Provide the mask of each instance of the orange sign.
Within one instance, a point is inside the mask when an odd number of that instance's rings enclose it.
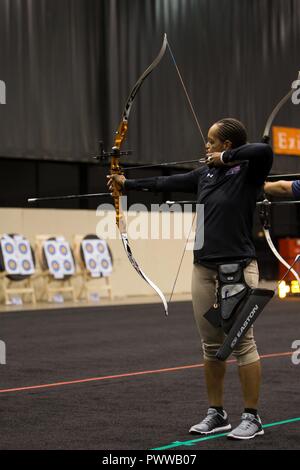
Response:
[[[300,128],[278,127],[272,127],[273,133],[273,150],[275,154],[284,155],[282,154],[291,155],[295,155],[300,156]]]

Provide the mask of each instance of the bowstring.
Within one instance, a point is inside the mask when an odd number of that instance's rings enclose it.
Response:
[[[167,40],[167,46],[169,51],[176,70],[180,81],[182,86],[187,100],[198,129],[202,139],[205,147],[206,147],[206,140],[195,111],[188,92],[184,82],[178,66],[171,48],[169,43]]]
[[[178,66],[168,40],[167,41],[167,46],[169,51],[177,73],[181,84],[183,88],[185,95],[191,111],[197,126],[199,132],[205,147],[206,147],[206,140],[199,121],[192,103],[188,92],[184,82]],[[186,239],[180,262],[176,275],[173,285],[169,300],[169,304],[171,302],[179,275],[182,264],[186,250],[187,244],[189,240],[190,236],[194,223],[197,211],[195,212],[189,232],[187,239]]]
[[[189,240],[190,236],[194,223],[196,216],[196,210],[195,213],[193,217],[191,226],[189,230],[189,233],[186,239],[180,262],[176,275],[173,285],[171,293],[169,299],[168,303],[170,303],[172,299],[177,281],[179,276],[179,274],[184,257],[186,250],[187,244]]]

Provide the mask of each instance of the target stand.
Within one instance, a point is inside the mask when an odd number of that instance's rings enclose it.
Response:
[[[1,284],[4,294],[4,301],[6,305],[22,303],[22,299],[19,303],[15,301],[20,299],[24,296],[28,296],[31,304],[36,304],[35,290],[32,284],[32,278],[36,276],[35,269],[35,259],[33,251],[28,240],[21,235],[13,234],[2,234],[0,237],[0,278]]]
[[[112,270],[113,259],[111,251],[106,242],[95,235],[89,235],[85,236],[81,235],[75,235],[73,239],[73,251],[79,270],[77,275],[82,279],[81,287],[77,296],[77,300],[83,300],[90,301],[93,293],[98,294],[100,299],[103,291],[109,299],[114,300],[110,278]],[[95,281],[98,281],[96,289],[95,287]]]
[[[68,242],[61,236],[37,235],[35,241],[35,249],[41,270],[40,275],[44,281],[40,296],[41,300],[46,300],[49,302],[53,302],[56,295],[70,294],[73,301],[76,302],[75,290],[71,280],[76,271],[73,255]]]
[[[17,283],[20,283],[20,281],[15,281],[9,278],[10,274],[4,271],[0,273],[0,278],[2,287],[4,294],[4,302],[6,305],[10,305],[14,303],[10,298],[16,296],[21,296],[25,295],[29,297],[31,301],[28,303],[36,304],[36,298],[34,289],[31,281],[31,277],[24,279],[22,283],[22,288],[21,286],[17,287]]]

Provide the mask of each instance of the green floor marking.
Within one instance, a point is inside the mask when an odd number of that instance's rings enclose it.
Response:
[[[196,439],[185,441],[176,441],[168,445],[162,446],[164,447],[154,448],[150,450],[165,450],[172,449],[177,447],[186,446],[192,446],[200,442],[218,438],[228,436],[226,435],[230,433],[224,433],[220,434],[216,434]],[[300,421],[300,417],[296,417],[298,418],[293,418],[281,421],[271,423],[263,425],[262,428],[267,428],[284,424],[292,423],[295,422]]]

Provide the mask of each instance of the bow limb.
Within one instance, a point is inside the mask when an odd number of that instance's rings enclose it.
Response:
[[[263,228],[265,238],[267,242],[270,249],[274,255],[279,261],[281,263],[286,267],[288,271],[286,272],[284,278],[290,271],[296,279],[300,286],[300,278],[298,274],[294,268],[293,270],[293,265],[290,265],[280,254],[276,248],[273,242],[269,231],[271,226],[270,221],[270,215],[269,208],[272,203],[266,199],[260,203],[260,210],[259,214],[261,223]]]
[[[123,174],[120,165],[120,153],[121,147],[127,135],[129,114],[135,97],[143,82],[159,63],[161,60],[165,52],[167,44],[167,37],[165,33],[161,48],[158,55],[146,70],[142,74],[132,89],[126,101],[121,121],[118,128],[115,136],[111,159],[110,172],[111,175],[119,175]],[[116,223],[120,233],[123,246],[130,262],[139,275],[151,286],[161,299],[163,303],[165,314],[168,315],[168,304],[162,292],[141,269],[133,256],[129,243],[125,217],[121,205],[122,188],[115,183],[112,194],[113,199],[116,212]]]
[[[268,200],[266,200],[264,219],[262,222],[264,234],[269,247],[275,256],[294,276],[300,285],[300,279],[298,274],[288,262],[283,258],[275,247],[271,237],[269,229],[270,229],[269,214],[267,208]],[[284,105],[291,97],[294,91],[293,84],[292,82],[291,88],[287,94],[279,101],[272,111],[267,120],[264,130],[263,135],[262,142],[266,143],[270,143],[270,132],[272,124],[278,113]],[[297,80],[300,80],[300,72],[299,70]]]
[[[286,267],[288,271],[286,272],[284,277],[290,272],[291,272],[300,285],[300,278],[297,272],[293,267],[293,265],[290,265],[280,254],[276,248],[272,240],[270,233],[270,226],[271,228],[270,219],[269,206],[272,204],[266,199],[261,203],[260,214],[260,218],[263,229],[264,235],[270,249],[274,255],[279,261],[281,263]]]
[[[275,118],[280,110],[283,106],[291,97],[294,91],[293,84],[292,82],[291,88],[287,94],[282,98],[274,108],[271,113],[267,120],[263,134],[262,142],[267,143],[269,143],[270,139],[270,132],[272,124]],[[300,80],[300,72],[299,70],[297,80]]]
[[[286,260],[282,257],[275,247],[273,243],[272,239],[270,235],[269,229],[265,228],[263,228],[265,237],[269,246],[271,250],[275,256],[288,270],[288,272],[290,271],[296,279],[300,286],[300,278],[298,274]]]
[[[139,275],[151,286],[154,291],[158,294],[162,301],[164,306],[165,314],[168,315],[168,307],[167,302],[161,290],[153,282],[142,270],[139,266],[132,253],[129,243],[127,232],[126,222],[124,214],[121,205],[121,201],[122,193],[120,188],[115,183],[112,195],[114,202],[116,213],[116,223],[118,227],[120,234],[123,246],[130,262]],[[122,174],[119,164],[119,158],[113,156],[111,166],[111,174],[119,175]]]

